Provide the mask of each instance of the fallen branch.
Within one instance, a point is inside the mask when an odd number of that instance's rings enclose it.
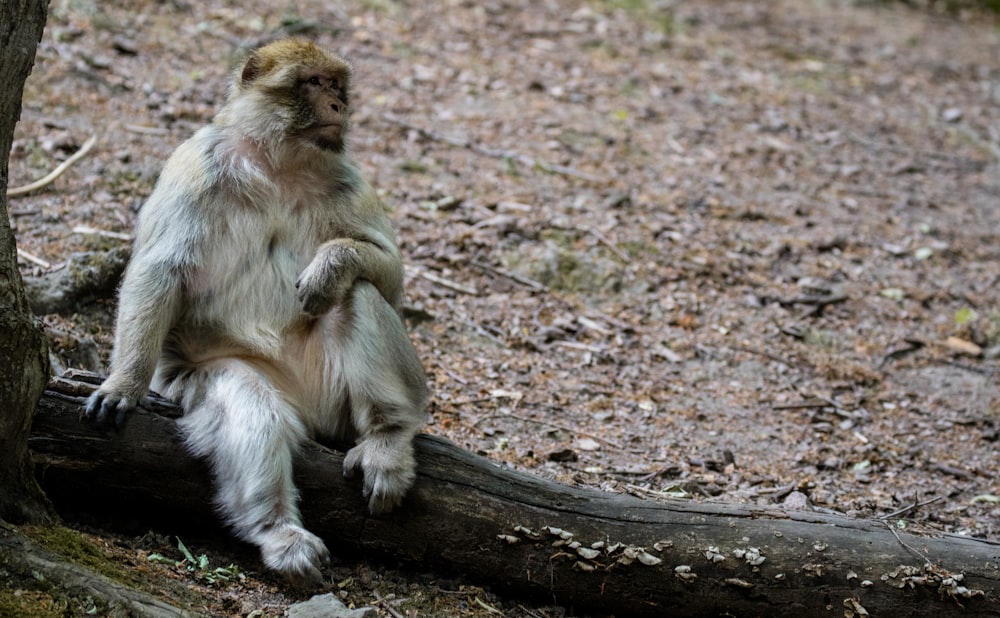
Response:
[[[880,616],[1000,616],[1000,543],[955,536],[919,536],[887,529],[882,521],[861,520],[810,511],[783,511],[774,507],[680,501],[653,501],[559,484],[508,469],[439,438],[425,435],[417,437],[418,481],[399,511],[379,518],[368,515],[359,482],[345,480],[341,472],[342,455],[313,442],[304,446],[295,467],[305,525],[325,539],[334,551],[358,550],[370,555],[387,553],[425,568],[460,573],[470,579],[525,596],[541,597],[586,613],[638,616],[745,615],[789,616],[824,615],[844,605]],[[129,519],[153,521],[158,517],[210,518],[210,492],[207,468],[182,452],[171,417],[140,409],[119,433],[103,432],[78,421],[82,402],[93,386],[79,380],[55,380],[40,402],[29,442],[46,492],[63,508],[127,510]],[[158,404],[162,412],[177,416],[176,406]]]
[[[443,135],[413,124],[406,120],[392,114],[384,114],[383,119],[390,123],[415,132],[427,139],[466,149],[485,156],[513,161],[530,168],[581,179],[596,183],[605,184],[609,181],[606,178],[581,171],[571,167],[552,164],[512,151],[493,148],[472,142],[468,140]]]
[[[58,166],[51,173],[39,180],[29,184],[7,190],[7,197],[14,197],[26,194],[44,187],[53,182],[60,176],[73,164],[88,153],[95,144],[97,140],[97,136],[93,135],[82,145],[80,149]]]
[[[77,253],[73,254],[61,268],[55,269],[40,276],[26,276],[23,281],[32,311],[37,315],[68,312],[81,304],[113,296],[130,257],[130,248],[120,247],[108,251]]]

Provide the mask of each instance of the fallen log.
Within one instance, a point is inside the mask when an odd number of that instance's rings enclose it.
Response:
[[[460,573],[479,583],[574,608],[576,614],[632,616],[692,615],[843,616],[1000,616],[1000,543],[955,536],[919,536],[890,529],[884,522],[748,505],[707,504],[690,501],[653,501],[559,484],[511,470],[463,450],[441,438],[425,435],[417,438],[419,477],[402,508],[385,517],[369,516],[358,483],[341,475],[342,454],[315,443],[307,443],[296,463],[296,482],[301,491],[301,507],[306,526],[325,539],[334,552],[341,548],[392,555],[428,568]],[[138,519],[165,509],[204,518],[212,510],[207,468],[184,453],[175,433],[176,406],[159,403],[136,412],[119,433],[100,431],[77,420],[90,384],[62,378],[54,380],[40,402],[29,442],[44,488],[53,496],[85,506],[107,501]]]

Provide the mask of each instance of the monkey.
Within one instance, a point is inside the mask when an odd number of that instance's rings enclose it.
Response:
[[[259,546],[263,563],[298,586],[319,586],[331,555],[322,540],[302,526],[292,474],[293,455],[305,439],[313,437],[351,444],[342,465],[347,476],[360,471],[368,509],[376,515],[398,507],[416,477],[413,439],[424,424],[428,391],[424,371],[401,317],[403,274],[401,256],[389,216],[371,185],[363,177],[346,143],[350,126],[352,68],[345,60],[304,39],[275,41],[252,52],[234,73],[225,101],[213,120],[174,150],[138,215],[133,252],[121,284],[109,376],[88,399],[82,416],[100,426],[120,426],[150,389],[180,403],[185,412],[178,422],[184,444],[193,455],[207,459],[212,472],[218,511],[237,537]]]

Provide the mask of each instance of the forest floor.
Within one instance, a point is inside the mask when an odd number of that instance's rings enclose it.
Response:
[[[903,5],[840,1],[469,0],[328,2],[112,2],[54,2],[25,97],[10,164],[11,188],[39,178],[96,134],[97,147],[51,186],[10,202],[26,277],[57,268],[74,253],[127,246],[135,215],[170,151],[214,115],[241,50],[290,34],[305,35],[352,59],[355,69],[354,152],[393,214],[405,259],[411,334],[428,371],[433,393],[428,431],[516,468],[561,481],[647,497],[779,505],[890,519],[897,527],[1000,539],[1000,35],[997,18],[975,13],[944,15]],[[265,572],[249,548],[182,539],[215,567],[237,563],[244,579],[212,582],[146,556],[154,552],[181,559],[170,528],[131,536],[77,522],[107,555],[152,579],[179,579],[201,596],[192,609],[225,616],[272,616],[304,598]],[[381,616],[584,616],[587,609],[510,599],[461,579],[419,574],[412,568],[335,558],[331,589],[356,606],[377,605]],[[109,297],[46,317],[55,367],[103,370],[112,342],[114,298]]]

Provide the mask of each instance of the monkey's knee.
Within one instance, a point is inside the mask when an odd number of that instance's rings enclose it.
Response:
[[[418,355],[409,337],[402,319],[371,283],[360,281],[355,287],[353,301],[353,321],[344,368],[352,396],[360,393],[383,405],[376,404],[379,408],[417,410],[414,414],[420,416],[428,396],[424,371]]]

